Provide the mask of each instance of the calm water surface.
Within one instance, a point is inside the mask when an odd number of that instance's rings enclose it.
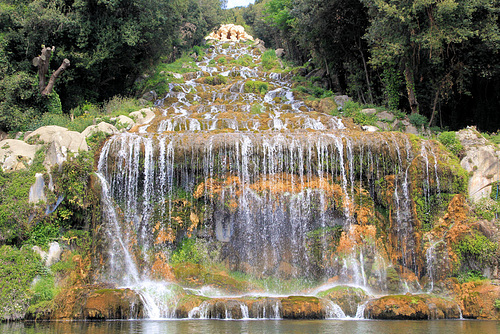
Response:
[[[33,323],[29,322],[21,323],[0,324],[0,333],[95,333],[99,334],[118,333],[146,333],[150,334],[159,333],[177,333],[181,334],[204,333],[303,333],[309,334],[322,333],[350,333],[405,334],[426,333],[477,334],[500,333],[500,321],[447,320],[431,321],[372,321],[320,320],[311,321],[297,320],[264,320],[236,321],[200,320],[144,321],[135,321],[74,322],[45,322]]]

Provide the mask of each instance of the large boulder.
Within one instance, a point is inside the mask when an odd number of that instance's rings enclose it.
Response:
[[[82,135],[86,138],[87,138],[98,132],[102,132],[106,134],[111,135],[119,132],[119,130],[113,125],[105,122],[101,122],[97,125],[92,125],[87,127],[82,133]]]
[[[155,113],[150,109],[152,108],[145,108],[134,112],[131,112],[129,115],[135,119],[135,124],[137,125],[141,125],[149,123],[155,116]]]
[[[6,139],[1,141],[0,142],[0,163],[2,168],[4,172],[14,171],[24,169],[31,165],[35,156],[38,146],[28,144],[20,140],[12,139]]]
[[[46,157],[44,162],[45,166],[49,169],[54,166],[58,165],[59,166],[67,159],[70,152],[77,153],[80,151],[88,151],[88,147],[84,135],[78,132],[69,130],[63,127],[51,125],[53,126],[45,126],[38,129],[31,133],[26,137],[26,141],[31,141],[29,140],[38,141],[47,144]]]
[[[457,136],[465,150],[465,155],[461,161],[461,166],[470,173],[468,187],[469,197],[475,202],[483,198],[489,198],[492,189],[491,184],[499,180],[500,174],[500,151],[491,143],[487,140],[472,126],[457,132]]]

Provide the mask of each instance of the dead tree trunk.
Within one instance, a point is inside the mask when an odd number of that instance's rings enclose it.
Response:
[[[46,77],[49,69],[49,65],[50,59],[52,53],[55,49],[55,47],[51,47],[53,48],[43,46],[40,56],[33,58],[32,64],[38,68],[39,82],[39,86],[40,92],[43,96],[47,96],[51,93],[56,80],[70,65],[70,61],[68,59],[64,59],[62,63],[58,69],[52,74],[49,80],[48,84],[46,84]]]

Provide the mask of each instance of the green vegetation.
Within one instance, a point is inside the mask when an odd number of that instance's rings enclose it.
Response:
[[[277,58],[274,50],[270,49],[271,50],[266,50],[262,55],[262,66],[264,70],[269,71],[279,68],[280,68],[280,64],[278,58]]]
[[[500,100],[497,95],[500,85],[500,67],[496,59],[500,46],[497,7],[487,0],[474,1],[460,0],[439,2],[435,1],[414,0],[394,2],[370,0],[263,0],[244,8],[230,9],[228,16],[231,21],[244,25],[247,30],[264,41],[267,48],[285,48],[285,57],[299,65],[307,64],[306,74],[318,69],[322,80],[329,89],[346,94],[363,104],[385,105],[391,110],[401,110],[407,114],[420,114],[427,117],[429,126],[438,125],[455,129],[464,127],[472,122],[484,131],[498,131]],[[419,126],[424,124],[424,118],[413,120]],[[478,64],[477,59],[485,60]]]
[[[267,82],[249,80],[245,82],[244,88],[244,92],[247,93],[253,93],[263,95],[267,92],[269,87]]]
[[[205,77],[204,79],[204,83],[210,85],[217,85],[226,84],[227,82],[227,77],[223,76],[219,74],[220,75],[215,76]]]
[[[486,265],[492,264],[498,258],[498,245],[479,232],[473,230],[473,233],[464,237],[456,246],[456,252],[458,256],[458,261],[463,272],[477,272]]]
[[[439,134],[437,139],[451,152],[455,155],[460,157],[463,153],[464,148],[463,147],[461,143],[457,137],[455,132],[449,131],[451,132],[443,132]]]
[[[20,249],[6,245],[0,246],[0,319],[18,319],[22,318],[28,307],[31,295],[30,287],[34,278],[44,272],[39,256],[31,250],[24,247]]]
[[[187,262],[195,264],[200,264],[202,257],[198,250],[196,246],[196,240],[193,238],[184,238],[178,246],[175,252],[172,254],[170,262],[173,266],[183,263]]]
[[[378,119],[374,114],[369,115],[362,112],[361,111],[364,107],[357,102],[351,101],[347,101],[344,105],[343,109],[341,111],[343,116],[348,117],[352,117],[353,121],[358,124],[363,125],[375,125]],[[334,111],[332,115],[340,115],[339,111]]]

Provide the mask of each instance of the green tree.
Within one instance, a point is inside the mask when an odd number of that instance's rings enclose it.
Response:
[[[432,104],[431,121],[435,113],[440,99],[446,96],[462,77],[467,74],[462,61],[458,56],[460,48],[469,41],[475,38],[494,43],[498,42],[498,14],[495,8],[497,1],[481,0],[474,1],[464,0],[405,0],[401,1],[385,0],[362,0],[369,10],[370,18],[370,26],[366,36],[371,45],[371,62],[374,66],[383,68],[388,67],[394,68],[403,73],[409,106],[412,113],[419,113],[420,98],[432,96],[432,102],[426,104],[428,108]],[[418,85],[430,87],[431,92],[424,88],[419,88]]]

